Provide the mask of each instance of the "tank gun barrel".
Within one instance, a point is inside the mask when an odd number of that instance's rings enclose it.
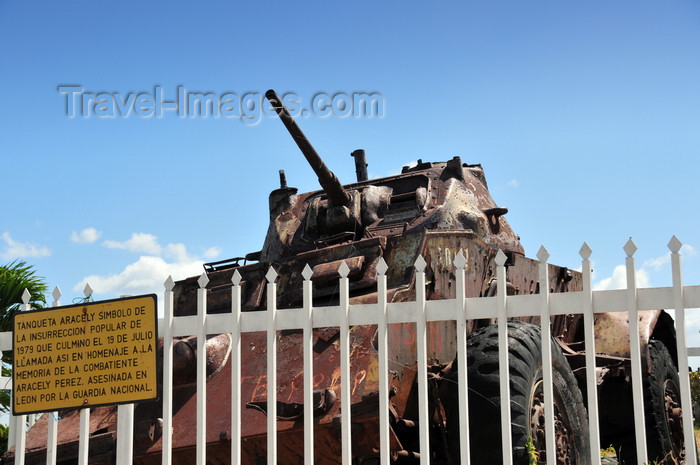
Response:
[[[330,171],[290,114],[274,90],[270,89],[264,94],[275,110],[290,134],[314,171],[318,177],[319,183],[335,206],[347,206],[350,202],[350,196],[335,175]]]

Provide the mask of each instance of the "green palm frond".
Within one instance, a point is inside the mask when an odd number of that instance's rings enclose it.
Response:
[[[23,261],[14,261],[9,264],[4,266],[0,266],[0,331],[11,331],[12,315],[18,311],[22,302],[22,296],[26,288],[32,294],[29,303],[32,308],[43,308],[46,304],[46,298],[45,294],[48,288],[44,278],[36,275],[36,272],[32,266]]]
[[[12,331],[12,316],[21,309],[23,291],[28,290],[31,296],[29,302],[31,308],[43,308],[46,304],[46,294],[48,287],[44,278],[36,275],[34,268],[23,261],[14,261],[7,265],[0,267],[0,332]],[[4,351],[2,359],[2,376],[10,376],[13,359],[11,351]],[[0,412],[8,412],[10,403],[9,393],[0,385]],[[7,439],[2,437],[2,431],[0,428],[0,449],[2,445],[5,440],[5,448]]]

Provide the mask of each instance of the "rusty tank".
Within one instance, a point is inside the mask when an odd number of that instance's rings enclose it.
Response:
[[[482,165],[465,163],[458,157],[440,162],[419,161],[397,175],[369,180],[364,150],[353,151],[358,181],[343,185],[329,169],[273,91],[265,94],[318,178],[321,190],[302,194],[289,185],[280,170],[280,186],[269,194],[269,226],[261,250],[238,258],[203,265],[208,276],[207,312],[230,313],[231,279],[236,270],[242,277],[242,311],[252,312],[266,309],[265,274],[272,265],[277,272],[278,308],[294,308],[302,306],[302,269],[308,264],[312,271],[314,306],[328,306],[338,302],[338,270],[343,261],[349,268],[351,305],[377,301],[376,268],[381,257],[388,265],[388,302],[410,301],[416,296],[414,262],[420,254],[425,260],[427,299],[455,298],[455,279],[452,262],[459,250],[467,257],[466,297],[492,296],[496,293],[494,256],[501,249],[506,255],[508,294],[537,294],[544,285],[552,292],[580,291],[583,283],[579,271],[549,264],[549,282],[539,283],[538,262],[526,257],[519,239],[505,218],[508,209],[498,205],[490,195]],[[674,325],[666,311],[640,312],[649,459],[682,458],[683,450]],[[572,314],[551,317],[558,464],[589,464],[588,430],[582,316]],[[598,314],[595,326],[601,444],[615,446],[621,463],[635,463],[627,314]],[[478,464],[501,464],[496,320],[469,320],[468,369],[470,393],[471,461]],[[511,377],[514,458],[516,464],[528,464],[526,444],[529,440],[544,458],[543,418],[538,317],[509,321],[511,366]],[[456,382],[456,333],[454,321],[428,323],[428,357],[430,361],[431,463],[459,464]],[[390,411],[392,460],[398,463],[418,463],[415,332],[411,324],[389,326],[392,370]],[[379,464],[378,391],[375,326],[354,326],[352,330],[352,367],[353,464]],[[317,328],[314,335],[315,459],[320,465],[340,463],[338,328]],[[300,332],[286,331],[278,334],[278,443],[280,464],[301,464],[303,459],[302,384],[303,374]],[[250,333],[242,335],[242,384],[243,464],[258,464],[266,461],[266,335]],[[218,406],[208,410],[208,464],[230,463],[230,336],[223,334],[208,337],[208,402]],[[194,464],[196,393],[194,382],[196,338],[180,338],[175,347],[173,463]],[[134,464],[160,464],[161,402],[136,404]],[[98,407],[92,410],[90,464],[115,464],[116,407]],[[60,412],[58,464],[74,462],[77,455],[78,411]],[[195,315],[197,276],[175,283],[175,315]],[[27,463],[44,463],[46,415],[29,431]],[[4,456],[5,463],[13,463],[13,450]]]

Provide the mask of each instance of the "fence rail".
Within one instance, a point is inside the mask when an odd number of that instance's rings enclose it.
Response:
[[[426,300],[426,264],[421,256],[416,262],[416,301],[395,303],[387,302],[387,266],[382,259],[377,267],[377,303],[350,305],[349,268],[343,264],[339,270],[339,305],[326,307],[313,306],[311,272],[308,264],[303,273],[303,307],[294,309],[277,309],[276,271],[271,267],[267,274],[267,311],[241,312],[241,275],[236,271],[233,276],[231,291],[231,313],[207,314],[207,277],[204,273],[199,280],[196,316],[174,316],[173,280],[169,277],[164,284],[163,303],[165,316],[158,321],[159,335],[164,338],[162,385],[162,464],[178,463],[173,455],[173,359],[174,337],[197,335],[196,464],[207,464],[207,409],[219,407],[207,404],[206,335],[226,333],[231,335],[231,352],[228,362],[231,368],[231,463],[241,463],[242,446],[241,401],[241,382],[246,367],[241,365],[241,335],[251,332],[267,332],[267,464],[274,465],[278,463],[277,422],[277,342],[279,331],[301,330],[303,350],[304,465],[314,463],[313,362],[314,328],[339,327],[340,380],[351,380],[351,328],[356,325],[377,325],[377,343],[380,463],[386,465],[391,463],[389,413],[390,381],[388,331],[390,325],[404,323],[416,324],[417,379],[420,464],[428,464],[430,459],[428,395],[427,323],[435,321],[455,321],[457,330],[457,368],[459,387],[459,425],[461,464],[470,464],[467,370],[467,320],[497,317],[499,322],[518,317],[539,316],[541,322],[547,463],[556,464],[554,428],[550,316],[577,314],[583,315],[586,353],[587,395],[590,435],[590,455],[593,464],[600,465],[598,401],[596,390],[594,315],[608,312],[629,312],[635,431],[645,431],[640,348],[637,312],[662,308],[675,311],[681,404],[685,416],[684,429],[686,463],[696,465],[689,377],[687,373],[688,356],[700,356],[700,347],[688,348],[686,341],[686,309],[700,308],[700,286],[684,286],[681,277],[681,243],[674,237],[669,244],[673,285],[669,287],[637,288],[634,255],[636,248],[630,240],[626,246],[627,289],[594,291],[592,287],[591,250],[585,243],[581,249],[583,288],[580,292],[552,293],[543,285],[539,294],[506,295],[506,256],[501,252],[496,256],[497,274],[497,292],[495,297],[464,298],[467,261],[460,251],[454,261],[456,299]],[[134,404],[118,406],[116,464],[131,464],[133,459]],[[351,382],[340,382],[341,463],[352,464]],[[501,383],[501,413],[503,464],[513,464],[509,383]],[[25,464],[26,417],[11,417],[10,445],[15,449],[15,464]],[[80,410],[79,464],[89,464],[90,408]],[[507,348],[508,326],[498,324],[500,380],[510,379]],[[55,464],[57,460],[57,423],[55,414],[49,414],[46,463]],[[539,282],[548,283],[547,251],[542,247],[537,257],[540,261]],[[647,462],[645,434],[636,434],[637,457],[640,464]],[[12,333],[1,333],[0,350],[12,350]],[[54,307],[59,305],[60,292],[54,291]],[[1,380],[9,389],[12,380]]]

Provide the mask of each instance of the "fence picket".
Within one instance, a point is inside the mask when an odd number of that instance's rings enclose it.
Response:
[[[456,298],[459,318],[456,326],[457,346],[458,351],[457,355],[458,391],[460,446],[460,460],[462,465],[470,465],[470,450],[469,427],[467,359],[467,319],[468,321],[465,275],[465,269],[467,262],[461,250],[454,259],[454,263],[456,270]]]
[[[197,290],[197,318],[196,322],[197,348],[196,382],[197,386],[197,401],[196,405],[197,415],[196,450],[196,465],[206,465],[207,409],[206,372],[207,359],[206,346],[206,337],[207,303],[206,286],[209,280],[205,272],[198,279],[199,288]]]
[[[348,280],[349,268],[345,262],[343,261],[338,271],[340,275],[340,281],[339,304],[338,308],[340,320],[339,328],[340,336],[340,364],[341,404],[341,431],[342,453],[342,465],[351,465],[352,457],[351,412],[350,344],[349,307],[349,284]]]
[[[627,283],[627,302],[629,326],[630,348],[632,379],[632,386],[634,413],[636,446],[638,463],[647,463],[646,434],[638,434],[645,431],[645,422],[641,362],[641,350],[639,338],[639,309],[637,299],[636,274],[634,254],[637,249],[635,243],[630,239],[623,248],[627,254],[626,261]]]
[[[675,317],[677,341],[677,349],[678,365],[679,369],[688,366],[688,359],[685,320],[685,309],[683,305],[684,298],[683,294],[681,260],[680,251],[682,244],[674,235],[667,246],[671,252],[672,273],[673,287],[673,306],[675,313]],[[679,376],[681,401],[681,408],[683,412],[692,412],[692,405],[689,378],[688,376]],[[695,440],[693,428],[688,426],[693,424],[692,417],[686,416],[684,423],[684,442],[687,451],[689,447],[695,444]],[[697,465],[697,454],[686,454],[686,465]]]
[[[14,444],[17,458],[20,463],[23,464],[25,460],[26,448],[26,415],[23,415],[15,417],[14,427],[10,432],[14,429],[14,434],[15,440]],[[29,303],[31,296],[27,289],[25,289],[22,296],[23,303],[21,306],[20,311],[29,311],[31,307]]]
[[[548,266],[547,262],[550,256],[547,250],[542,246],[538,252],[537,256],[540,261],[539,267],[540,297],[540,316],[541,338],[542,361],[543,377],[545,425],[546,459],[548,463],[556,463],[555,431],[554,430],[554,402],[552,357],[551,340],[551,330],[549,306],[550,302],[549,296],[550,296]]]
[[[418,411],[419,415],[418,422],[419,426],[420,460],[421,465],[428,465],[430,461],[429,427],[428,404],[427,341],[426,306],[426,294],[425,271],[426,263],[422,256],[419,255],[414,265],[416,270],[416,302],[417,314],[415,320],[416,332],[417,371],[418,397]]]
[[[80,410],[79,440],[78,465],[88,465],[89,461],[89,447],[90,425],[90,408],[84,408]],[[23,460],[19,462],[24,464]]]
[[[47,416],[47,430],[46,465],[55,465],[57,462],[57,444],[58,422],[58,412],[50,412],[46,414]],[[59,307],[61,304],[59,300],[62,294],[59,287],[55,286],[52,295],[54,299],[51,306],[54,307]]]
[[[314,437],[313,404],[313,379],[314,375],[313,366],[313,345],[314,341],[313,330],[313,315],[312,290],[313,288],[311,279],[313,272],[307,263],[302,272],[304,280],[303,285],[303,336],[304,390],[303,394],[304,402],[304,465],[313,465],[314,461]]]
[[[503,251],[499,250],[496,256],[495,261],[497,268],[497,290],[496,299],[499,348],[499,380],[510,380],[508,340],[507,309],[507,290],[505,265],[507,258]],[[502,446],[503,465],[512,465],[513,461],[512,450],[511,420],[510,397],[509,382],[500,382],[501,416]]]
[[[173,294],[174,282],[171,275],[167,279],[164,283],[164,295],[163,348],[163,375],[162,373],[163,385],[162,398],[163,420],[162,437],[161,441],[162,445],[162,450],[161,461],[162,465],[170,465],[172,461],[173,405],[172,407],[173,385],[173,324],[174,320],[173,309]]]
[[[133,433],[134,419],[134,404],[118,405],[117,436],[117,442],[116,461],[117,465],[131,465],[133,461],[133,443],[134,437]]]
[[[580,250],[580,255],[582,258],[582,292],[585,298],[583,306],[584,330],[584,339],[586,351],[586,377],[588,386],[597,386],[595,341],[593,304],[592,295],[592,267],[589,259],[591,255],[592,251],[585,241]],[[588,412],[590,439],[590,456],[592,461],[592,465],[601,465],[599,429],[598,402],[597,389],[587,389]]]
[[[267,284],[267,309],[266,313],[267,319],[267,461],[268,465],[277,465],[277,418],[277,302],[276,283],[277,273],[271,266],[266,274]]]
[[[378,309],[377,314],[379,316],[378,329],[378,355],[379,377],[379,397],[380,459],[380,465],[389,465],[390,458],[389,441],[390,437],[389,424],[389,388],[388,317],[387,292],[387,281],[386,272],[388,268],[383,258],[380,258],[376,268],[377,270]]]
[[[241,391],[240,381],[242,376],[241,367],[241,290],[240,284],[242,277],[237,269],[232,276],[232,298],[231,317],[232,321],[231,348],[231,448],[231,464],[237,464],[241,463]]]
[[[47,416],[48,427],[47,438],[47,450],[46,465],[55,465],[57,462],[57,444],[58,422],[58,412],[50,412],[46,414]]]

